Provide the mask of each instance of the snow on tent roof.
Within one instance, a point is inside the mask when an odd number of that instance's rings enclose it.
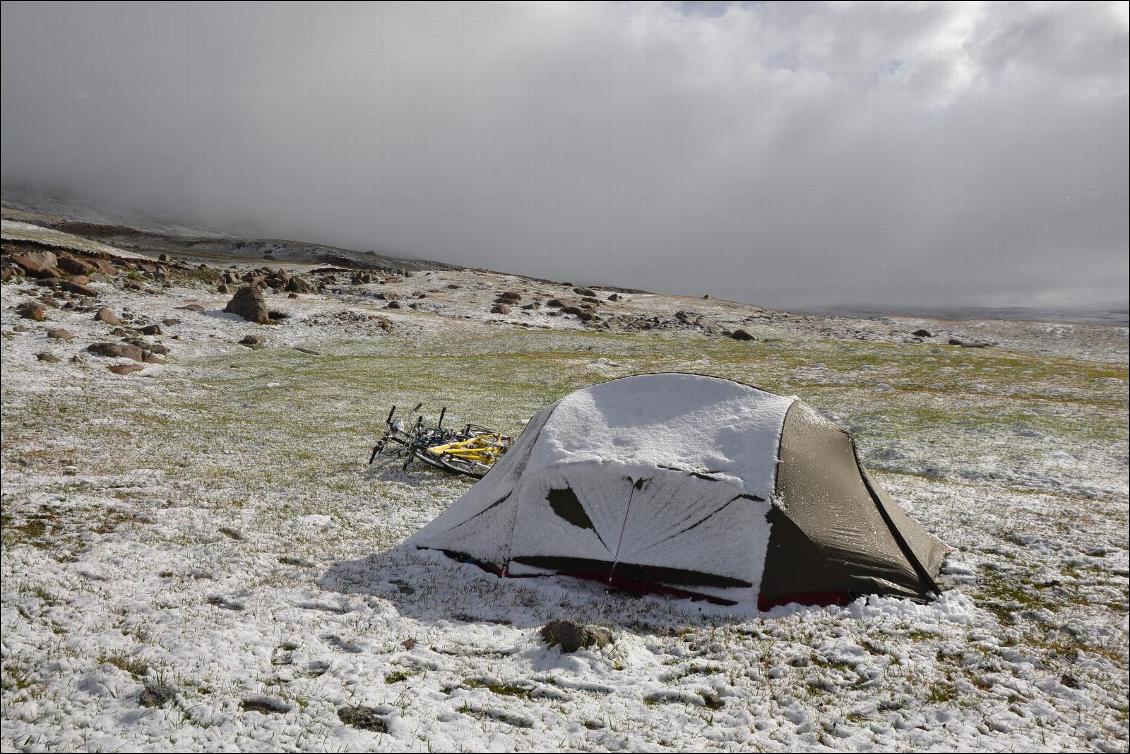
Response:
[[[415,547],[437,549],[511,576],[565,574],[639,588],[732,603],[756,600],[763,606],[787,601],[842,602],[854,594],[877,593],[919,597],[937,589],[934,580],[946,548],[889,499],[860,467],[849,435],[798,401],[729,380],[690,374],[658,374],[623,378],[576,391],[534,416],[507,455],[472,489],[408,541]]]
[[[651,469],[661,468],[705,474],[730,483],[744,491],[768,498],[772,493],[782,422],[794,398],[785,398],[737,382],[691,374],[655,374],[607,382],[577,391],[560,400],[541,436],[534,457],[536,464],[547,466],[559,463],[614,463]]]

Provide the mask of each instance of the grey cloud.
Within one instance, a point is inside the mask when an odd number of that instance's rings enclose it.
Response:
[[[647,5],[7,4],[3,6],[3,180],[63,185],[106,201],[271,235],[391,251],[536,275],[729,297],[781,307],[824,303],[1057,305],[1126,302],[1128,246],[1128,40],[1125,4],[749,5]]]

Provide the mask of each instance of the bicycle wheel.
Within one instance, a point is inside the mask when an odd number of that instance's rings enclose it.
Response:
[[[477,478],[482,478],[490,470],[491,466],[478,462],[445,453],[437,457],[433,456],[440,467],[456,473]]]

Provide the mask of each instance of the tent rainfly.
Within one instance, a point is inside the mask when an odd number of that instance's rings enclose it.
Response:
[[[756,600],[761,610],[784,603],[844,604],[858,595],[877,594],[923,599],[939,589],[935,581],[947,548],[888,497],[860,465],[851,436],[800,401],[726,379],[681,373],[626,377],[575,391],[534,416],[506,456],[456,503],[409,539],[408,545],[439,551],[510,577],[560,574],[596,580],[615,586],[733,604]]]

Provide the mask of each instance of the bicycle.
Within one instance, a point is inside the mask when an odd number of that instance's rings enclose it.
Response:
[[[444,406],[436,426],[425,425],[423,415],[418,416],[413,425],[395,417],[397,406],[393,405],[386,419],[387,430],[374,447],[369,460],[370,466],[379,454],[386,454],[391,445],[400,445],[394,452],[398,456],[408,453],[401,470],[407,470],[413,460],[418,459],[434,467],[477,478],[483,477],[512,444],[513,439],[488,428],[468,423],[460,432],[442,427],[446,411]],[[409,420],[422,407],[419,402],[408,414]]]

